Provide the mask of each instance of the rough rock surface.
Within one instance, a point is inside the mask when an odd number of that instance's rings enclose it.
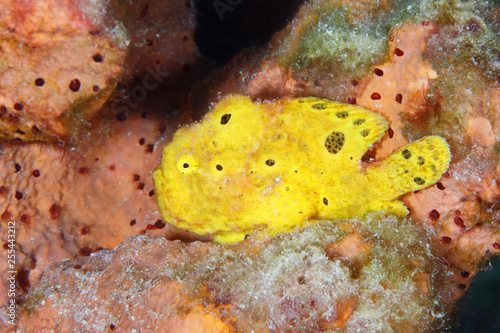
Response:
[[[77,130],[80,122],[90,119],[103,105],[115,87],[121,73],[128,46],[127,32],[121,23],[107,14],[105,1],[90,2],[54,1],[48,2],[43,0],[14,2],[6,0],[0,2],[1,53],[0,58],[0,136],[6,139],[20,139],[24,141],[51,141],[71,137],[73,132]]]
[[[139,115],[120,121],[115,121],[107,133],[108,137],[95,137],[90,150],[84,152],[66,149],[50,144],[38,144],[26,145],[4,144],[0,156],[5,166],[0,172],[3,182],[0,188],[1,239],[6,253],[8,221],[16,221],[17,270],[21,289],[25,291],[48,264],[78,255],[87,255],[101,248],[111,249],[118,245],[128,236],[148,232],[171,238],[190,238],[189,233],[178,231],[163,221],[157,207],[151,175],[153,169],[159,164],[162,146],[167,134],[173,130],[172,125],[162,122],[156,114],[148,113],[147,119]],[[3,261],[1,273],[4,278],[7,270]],[[129,133],[126,137],[120,133]]]
[[[351,332],[364,332],[367,327],[377,327],[380,332],[388,330],[418,332],[430,327],[442,310],[440,286],[448,281],[440,276],[441,271],[428,253],[425,234],[408,224],[399,226],[398,233],[386,228],[402,222],[395,219],[384,220],[385,227],[375,218],[362,225],[355,222],[334,226],[327,222],[270,241],[258,242],[250,238],[237,245],[220,246],[212,243],[185,243],[148,236],[131,237],[113,251],[100,251],[89,257],[64,262],[48,267],[28,296],[23,307],[25,313],[19,323],[19,330],[23,331],[35,325],[42,331],[59,330],[88,332],[114,330],[119,332],[144,331],[167,332],[188,332],[289,331],[312,332],[342,328]]]
[[[28,80],[21,90],[0,89],[17,101],[22,93],[47,103],[37,109],[9,110],[1,115],[5,126],[4,137],[15,141],[1,143],[0,159],[4,167],[0,169],[0,229],[2,250],[6,255],[10,249],[7,232],[10,220],[16,223],[16,262],[15,267],[18,296],[29,289],[32,283],[49,264],[80,255],[87,256],[98,249],[115,247],[130,235],[149,233],[172,239],[192,239],[193,235],[173,228],[164,222],[158,212],[150,173],[159,163],[162,144],[177,126],[185,121],[182,116],[172,115],[184,101],[190,74],[188,68],[199,58],[193,39],[194,32],[193,9],[190,2],[179,4],[165,3],[162,10],[179,19],[173,22],[152,5],[144,19],[138,23],[132,2],[123,2],[111,12],[104,2],[78,2],[57,1],[52,4],[45,1],[32,2],[2,3],[0,21],[9,39],[4,40],[7,49],[20,54],[5,52],[2,56],[12,60],[12,68],[0,71],[7,76],[15,73],[16,80]],[[144,39],[145,25],[150,25],[150,14],[155,18],[154,30],[148,29],[149,33],[164,34],[181,39],[183,43],[157,38],[155,44],[141,47],[138,41]],[[93,80],[105,80],[98,91],[81,80],[78,91],[71,91],[65,81],[66,75],[74,76],[76,72]],[[5,311],[8,283],[0,285],[1,308]],[[8,262],[2,260],[0,276],[6,282]],[[102,107],[119,79],[123,80],[113,94],[113,100]],[[43,82],[35,77],[41,69],[54,72],[43,77]],[[32,53],[29,42],[35,40],[39,42]],[[12,43],[13,39],[23,39],[26,44]],[[110,48],[111,55],[103,51],[102,44]],[[17,131],[19,126],[29,127],[29,131]],[[32,126],[29,117],[42,124]],[[0,84],[11,84],[18,83],[2,80]],[[146,58],[138,53],[148,53],[152,57]],[[16,20],[21,13],[26,20]],[[74,98],[89,93],[91,97]],[[132,79],[131,75],[142,75],[137,79]],[[181,32],[189,38],[184,42]],[[79,106],[83,110],[72,114]],[[124,23],[137,22],[126,27]],[[133,42],[132,47],[128,42],[129,37]],[[12,123],[17,126],[12,133]],[[38,141],[28,144],[24,141]]]
[[[195,237],[172,230],[158,214],[149,173],[158,164],[160,147],[181,120],[171,121],[156,111],[166,109],[160,93],[145,88],[144,77],[156,77],[147,68],[157,61],[156,56],[137,56],[130,61],[145,75],[128,87],[129,98],[110,103],[111,119],[96,119],[76,149],[47,145],[3,144],[0,192],[1,236],[5,243],[7,223],[11,218],[19,225],[17,244],[18,294],[28,291],[24,309],[19,318],[21,328],[82,330],[89,323],[98,331],[164,328],[173,331],[195,331],[200,327],[218,332],[265,326],[266,315],[278,325],[307,325],[301,331],[319,330],[392,323],[396,329],[420,331],[439,324],[487,260],[500,252],[498,161],[500,134],[500,66],[498,60],[498,8],[480,1],[458,2],[432,1],[405,8],[383,4],[317,0],[303,7],[294,21],[255,55],[244,51],[216,74],[193,88],[187,100],[185,119],[205,113],[211,103],[227,93],[247,94],[256,100],[288,96],[318,96],[366,106],[386,115],[392,122],[386,137],[363,161],[369,164],[390,153],[395,148],[429,134],[441,135],[449,142],[453,156],[449,170],[437,185],[402,198],[411,211],[410,220],[400,221],[377,219],[379,228],[345,228],[341,233],[335,223],[335,238],[318,245],[318,235],[304,238],[313,228],[258,244],[251,237],[235,248],[223,248],[201,243],[185,244],[140,236],[132,237],[114,251],[99,251],[89,257],[90,252],[119,245],[126,236],[152,231],[169,239]],[[361,308],[374,302],[380,310],[401,288],[414,291],[410,299],[394,298],[403,312],[413,308],[405,304],[418,304],[417,324],[402,312],[399,321],[390,320],[368,306],[366,315],[378,315],[380,323],[367,317],[359,322]],[[157,48],[178,56],[173,71],[186,74],[190,70],[180,58],[193,56],[189,36],[184,51],[168,51],[168,44]],[[368,293],[363,302],[350,294],[362,281],[378,285],[376,296]],[[182,93],[169,96],[168,112],[176,110],[186,99],[188,89],[182,88]],[[318,312],[304,310],[336,303],[335,313],[319,321]],[[417,241],[405,237],[400,244],[396,235],[405,228],[421,236]],[[344,295],[322,302],[321,294],[343,287]],[[307,282],[326,266],[331,274],[315,284]],[[411,249],[423,249],[418,260],[399,260]],[[264,305],[249,317],[245,315],[252,298]],[[145,4],[133,15],[149,17],[152,9]],[[341,2],[343,16],[331,22],[330,16]],[[148,101],[133,93],[136,86],[146,89]],[[40,274],[47,265],[79,254],[84,257],[55,264]],[[377,32],[367,40],[360,39],[364,28]],[[157,43],[151,45],[136,43],[138,54]],[[336,287],[317,288],[314,295],[312,287],[333,282]],[[355,46],[336,42],[357,37]],[[173,46],[182,34],[181,28],[169,41]],[[303,46],[314,45],[325,54],[311,52]],[[88,312],[95,300],[99,305],[99,312]],[[309,252],[320,264],[311,267]],[[411,275],[406,285],[396,277]],[[241,284],[245,276],[255,284]],[[267,300],[272,289],[275,303]],[[369,267],[380,274],[368,275]],[[302,271],[304,276],[284,273]],[[183,16],[188,26],[192,16]],[[300,246],[315,243],[314,249]],[[381,273],[395,271],[395,277]],[[372,266],[379,260],[386,265]],[[331,275],[332,264],[338,274]],[[167,68],[171,62],[160,63]]]

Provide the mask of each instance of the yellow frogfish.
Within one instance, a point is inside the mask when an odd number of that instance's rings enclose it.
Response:
[[[235,243],[254,233],[264,236],[273,236],[319,220],[349,219],[380,210],[400,216],[408,215],[408,209],[397,198],[406,193],[425,188],[438,181],[449,166],[450,154],[448,143],[440,136],[428,136],[402,147],[383,160],[367,165],[361,162],[362,157],[372,145],[380,140],[388,128],[388,121],[381,115],[361,107],[313,97],[299,98],[287,98],[265,103],[254,102],[247,96],[233,95],[222,99],[202,121],[179,129],[171,142],[164,147],[161,164],[154,172],[155,191],[161,212],[164,218],[175,226],[201,234],[212,234],[217,243]]]

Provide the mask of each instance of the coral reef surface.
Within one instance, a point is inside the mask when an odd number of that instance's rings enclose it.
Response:
[[[104,1],[57,1],[49,2],[41,0],[15,2],[3,0],[0,3],[1,52],[0,59],[0,136],[5,139],[19,139],[25,141],[55,141],[62,138],[70,138],[82,121],[89,120],[102,106],[114,89],[121,74],[128,43],[127,32],[121,23],[106,12],[106,5]]]
[[[445,330],[446,319],[475,276],[500,249],[499,207],[500,77],[500,8],[497,2],[424,0],[418,1],[367,1],[313,0],[303,4],[293,20],[264,47],[242,51],[221,68],[208,74],[194,43],[194,7],[192,2],[133,2],[61,1],[1,2],[2,48],[0,106],[2,135],[0,180],[0,237],[5,255],[15,248],[15,297],[8,296],[7,260],[0,261],[1,331],[155,331],[181,332],[282,331],[416,331]],[[234,246],[192,241],[200,237],[174,228],[159,215],[151,172],[159,165],[161,148],[178,126],[199,119],[228,94],[248,95],[255,103],[284,98],[317,97],[362,106],[381,114],[390,124],[382,139],[362,157],[362,164],[378,163],[401,147],[431,134],[447,140],[452,155],[449,168],[434,185],[400,197],[410,212],[407,218],[369,216],[363,219],[327,221],[268,239],[248,238]],[[10,301],[17,302],[15,326],[8,323]],[[16,224],[16,243],[8,238],[9,221]]]
[[[130,238],[113,251],[101,251],[92,256],[50,266],[30,293],[25,306],[29,314],[20,320],[19,329],[24,330],[36,324],[45,331],[56,329],[66,331],[78,330],[84,327],[88,331],[105,331],[111,328],[119,332],[138,330],[166,332],[215,332],[286,331],[309,332],[334,330],[340,328],[350,332],[365,332],[367,327],[380,332],[395,331],[420,332],[429,328],[443,312],[439,285],[448,281],[439,269],[442,265],[428,251],[429,244],[425,232],[397,218],[383,220],[369,218],[362,222],[350,222],[334,225],[328,222],[314,225],[306,229],[267,241],[260,242],[250,238],[239,244],[222,246],[206,243],[185,243],[168,241],[150,236],[138,236]]]

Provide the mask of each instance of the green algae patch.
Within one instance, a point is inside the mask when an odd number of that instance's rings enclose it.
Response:
[[[381,62],[388,49],[387,36],[388,31],[386,29],[372,30],[364,29],[366,28],[348,21],[348,13],[345,9],[341,9],[324,12],[319,15],[317,24],[311,25],[304,34],[293,65],[300,68],[306,66],[310,63],[320,60],[329,62],[331,66],[340,68],[356,77],[365,72],[375,63]]]
[[[280,52],[280,59],[282,66],[294,69],[303,69],[311,66],[331,70],[340,71],[355,78],[359,78],[369,71],[374,65],[384,62],[388,57],[390,35],[392,30],[403,22],[414,17],[418,10],[418,6],[413,6],[411,1],[391,1],[383,4],[377,1],[368,1],[361,3],[344,4],[339,2],[314,1],[304,10],[300,28],[285,41]]]
[[[498,4],[493,5],[485,1],[434,1],[422,6],[424,16],[428,10],[428,17],[439,26],[439,31],[429,40],[429,53],[425,56],[436,64],[436,69],[441,70],[448,68],[462,76],[468,72],[471,67],[479,68],[483,77],[489,81],[497,82],[500,74],[500,21],[494,13],[498,10]]]
[[[433,134],[443,136],[450,142],[453,155],[457,157],[467,155],[469,148],[462,134],[466,129],[468,118],[474,110],[482,110],[481,104],[489,99],[489,88],[499,84],[500,76],[500,20],[492,15],[498,8],[498,4],[494,5],[484,1],[431,1],[422,6],[424,14],[428,13],[427,18],[434,22],[438,28],[427,43],[427,49],[423,56],[433,63],[433,68],[437,74],[437,78],[431,81],[427,95],[428,106],[435,111],[428,128],[424,134]]]

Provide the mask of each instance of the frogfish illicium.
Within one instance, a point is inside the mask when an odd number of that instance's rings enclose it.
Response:
[[[199,234],[213,234],[215,242],[224,243],[237,242],[254,233],[264,236],[273,236],[319,220],[347,219],[362,216],[369,212],[380,211],[401,216],[408,214],[407,208],[397,198],[406,193],[425,188],[435,183],[448,168],[450,157],[449,145],[440,136],[428,136],[402,147],[383,160],[367,165],[361,162],[362,157],[372,145],[380,140],[388,128],[388,121],[381,115],[361,107],[313,97],[299,98],[287,98],[265,103],[254,102],[247,96],[233,95],[222,99],[202,121],[180,129],[175,134],[172,141],[165,146],[160,167],[154,171],[155,191],[161,212],[165,220],[180,228],[187,229]]]

